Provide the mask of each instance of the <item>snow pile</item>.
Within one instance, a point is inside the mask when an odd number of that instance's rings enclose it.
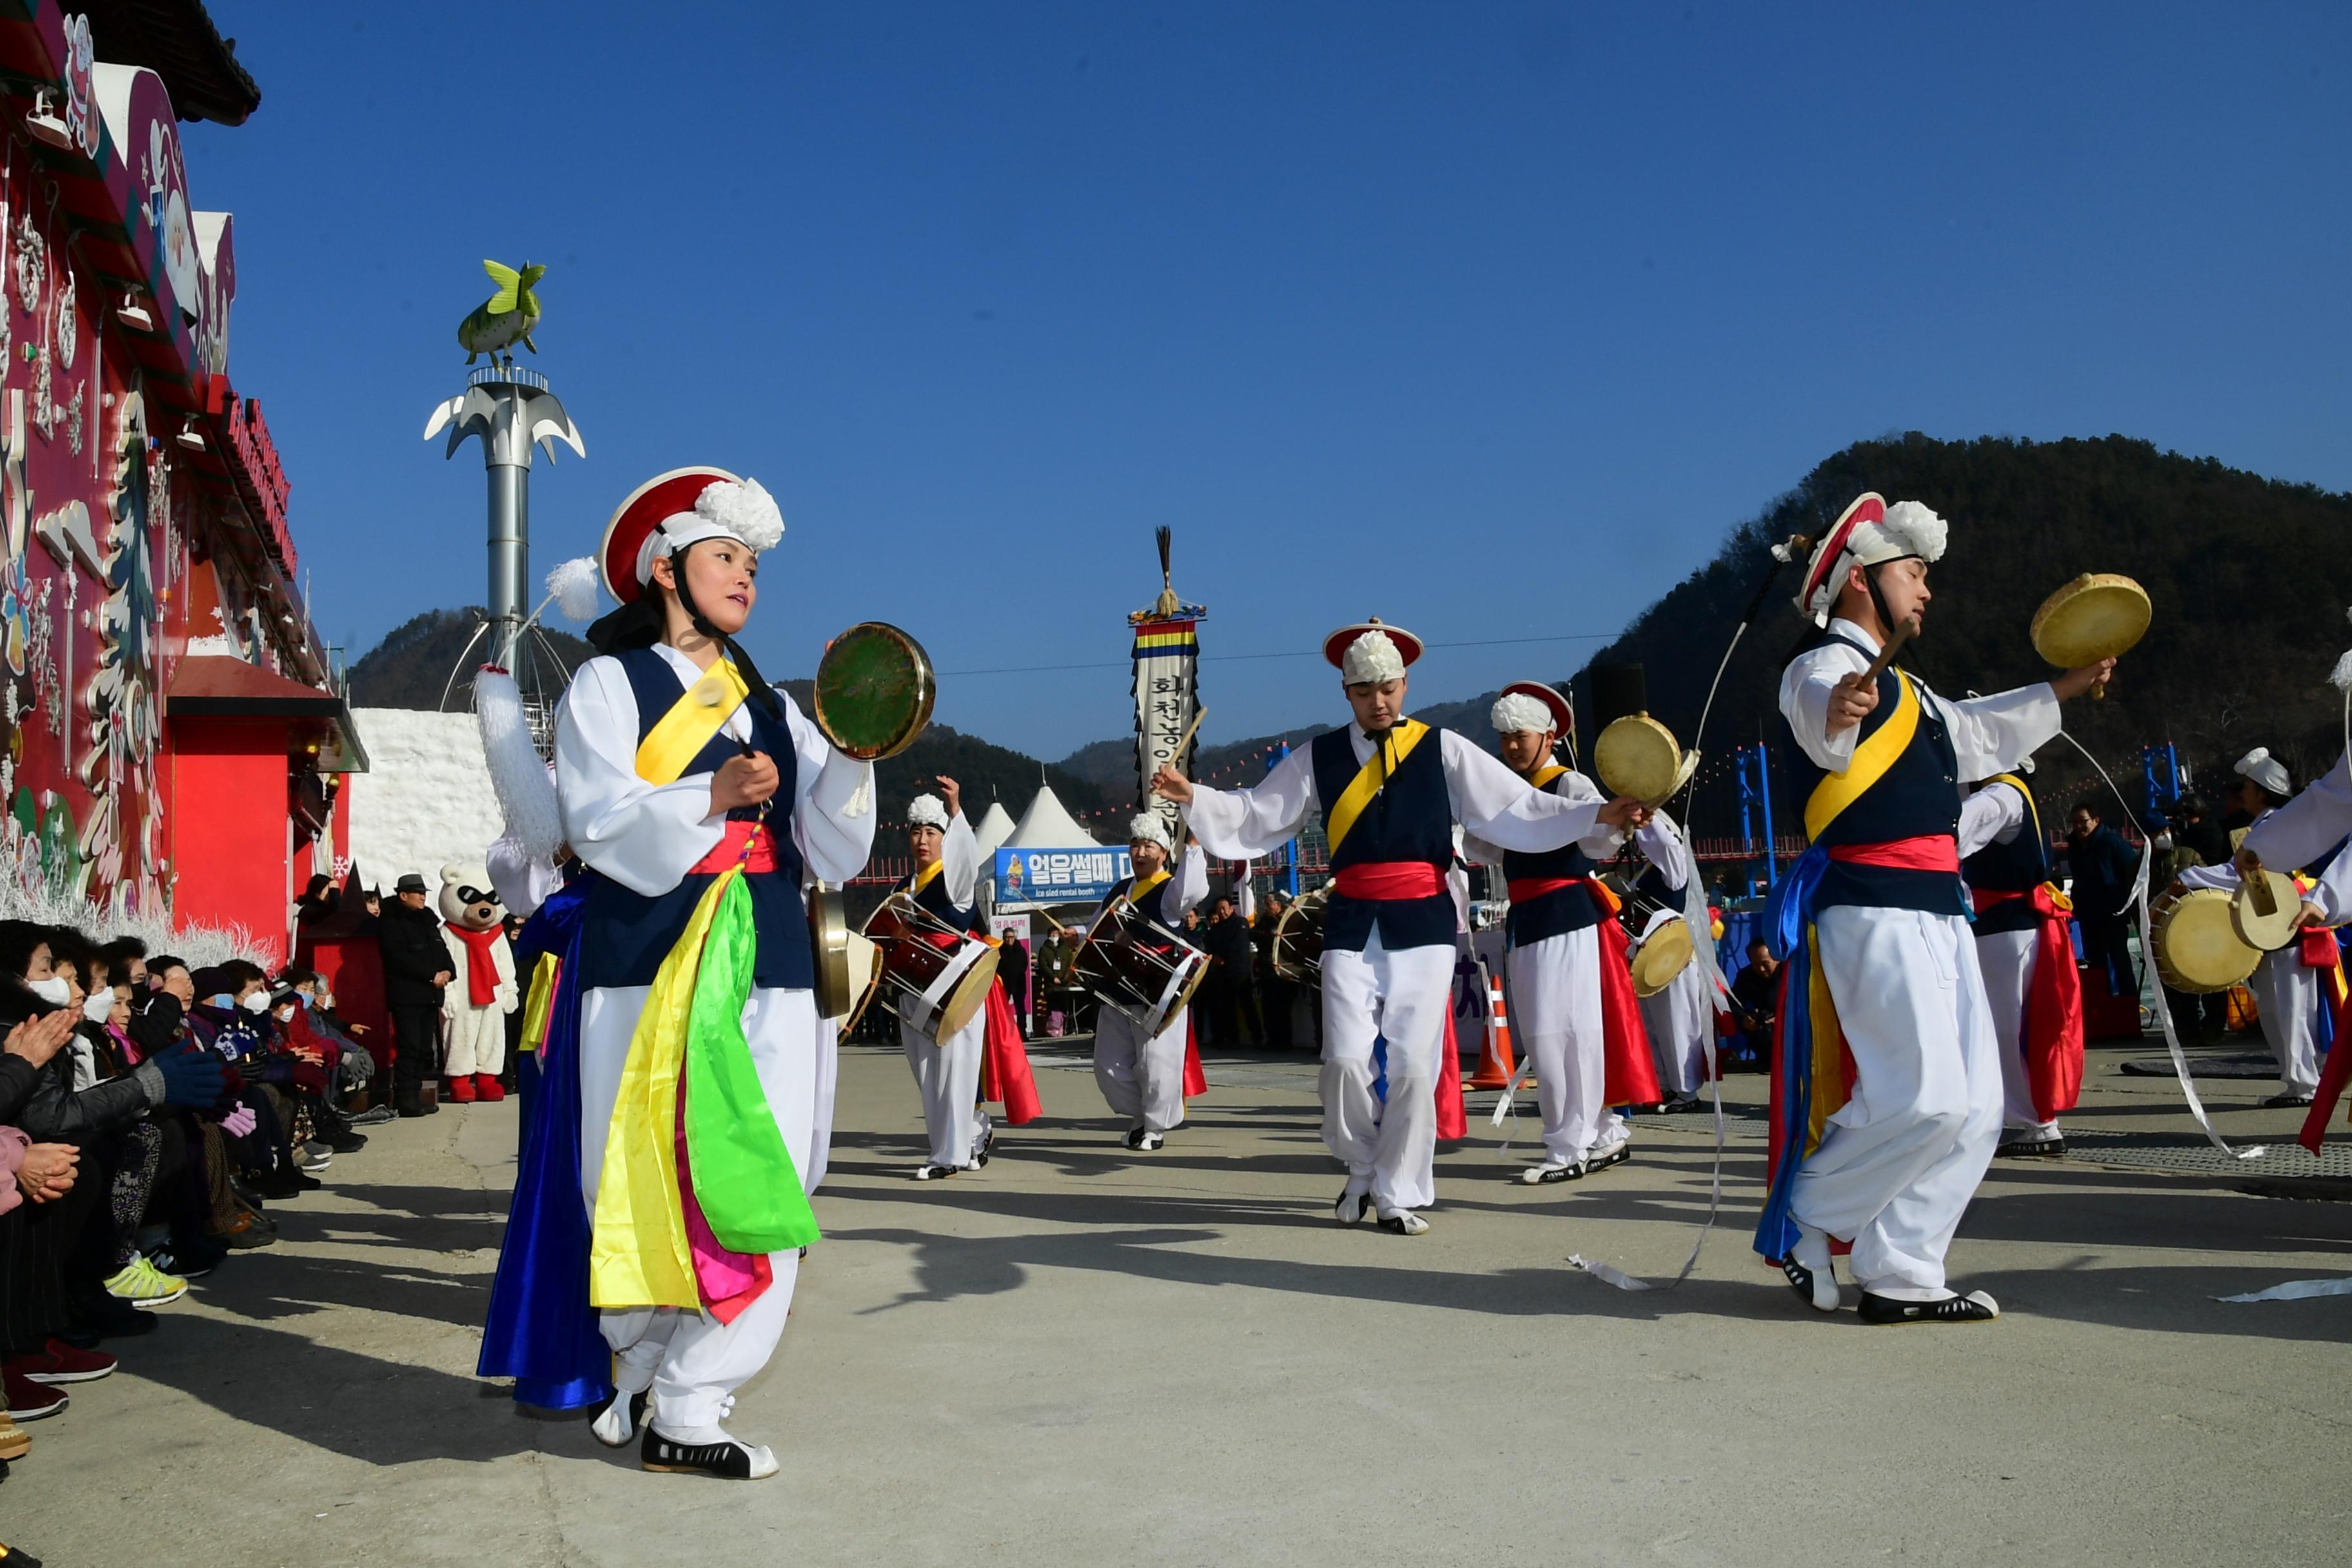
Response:
[[[349,778],[346,795],[351,823],[350,853],[363,883],[389,892],[399,875],[415,870],[437,889],[440,867],[454,861],[478,865],[504,828],[476,719],[470,712],[438,713],[408,710],[368,708],[354,710],[354,721],[369,752],[370,770]]]

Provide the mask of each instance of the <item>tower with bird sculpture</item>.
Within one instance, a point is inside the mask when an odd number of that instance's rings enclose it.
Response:
[[[533,333],[541,320],[536,288],[547,268],[527,262],[518,269],[486,258],[482,265],[497,290],[460,321],[457,336],[470,365],[484,355],[488,362],[469,371],[465,390],[435,407],[423,436],[428,441],[446,428],[448,458],[469,437],[480,438],[488,477],[488,622],[474,640],[488,636],[488,662],[513,672],[541,742],[554,692],[540,663],[554,659],[543,647],[535,652],[525,634],[532,620],[529,601],[529,479],[534,446],[553,463],[558,440],[585,458],[581,435],[542,374],[516,365],[511,349],[517,342],[537,354]],[[470,642],[458,668],[474,656]]]

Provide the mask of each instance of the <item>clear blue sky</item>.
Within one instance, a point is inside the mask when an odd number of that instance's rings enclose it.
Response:
[[[194,202],[236,214],[233,379],[264,402],[293,482],[294,525],[323,632],[357,653],[415,612],[482,598],[484,477],[475,447],[448,462],[418,437],[430,407],[462,384],[455,323],[489,291],[478,258],[549,263],[541,355],[592,454],[534,474],[533,574],[592,544],[618,498],[655,470],[705,460],[760,477],[787,513],[750,642],[772,675],[807,674],[827,635],[867,616],[909,627],[945,672],[941,720],[1050,757],[1130,725],[1123,668],[956,678],[958,670],[1124,659],[1123,616],[1158,590],[1149,530],[1176,528],[1178,588],[1211,605],[1210,654],[1311,649],[1326,628],[1375,611],[1438,642],[1612,631],[1830,451],[1890,429],[2048,437],[2121,432],[2278,477],[2352,489],[2351,6],[2309,5],[1221,5],[297,6],[213,0],[265,97],[244,128],[187,127]],[[1339,716],[1334,676],[1316,659],[1207,664],[1212,740]],[[1591,641],[1433,651],[1415,676],[1426,701],[1575,668]]]

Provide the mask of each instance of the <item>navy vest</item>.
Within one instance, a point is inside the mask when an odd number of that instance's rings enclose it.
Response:
[[[1988,891],[2028,893],[2051,879],[2046,844],[2040,826],[2032,795],[2021,779],[2006,780],[2024,795],[2027,809],[2014,838],[2007,844],[1993,842],[1963,860],[1963,878],[1971,889]],[[2016,899],[1996,905],[1977,914],[1975,934],[1981,936],[2036,929],[2042,921],[2030,899]]]
[[[1190,947],[1197,945],[1181,927],[1169,925],[1161,918],[1162,902],[1175,875],[1171,872],[1170,880],[1163,880],[1145,895],[1141,902],[1129,904],[1124,915],[1139,940],[1157,945],[1178,943]],[[1115,883],[1106,901],[1107,905],[1114,903],[1132,887],[1135,879],[1131,875]]]
[[[1452,808],[1442,760],[1443,731],[1433,729],[1422,738],[1362,811],[1329,859],[1333,871],[1353,865],[1408,862],[1430,863],[1442,875],[1453,866]],[[1396,900],[1361,900],[1333,893],[1327,903],[1322,931],[1327,951],[1362,952],[1376,928],[1385,952],[1433,945],[1454,945],[1458,915],[1451,894],[1442,890],[1433,897]],[[1310,743],[1310,760],[1328,837],[1330,811],[1360,772],[1348,727],[1316,737]]]
[[[757,939],[753,984],[762,989],[810,989],[814,978],[806,914],[801,893],[803,862],[793,838],[792,812],[796,796],[796,751],[785,721],[769,718],[756,701],[746,701],[754,749],[768,754],[779,771],[779,787],[762,835],[776,854],[777,870],[746,875]],[[668,892],[647,898],[593,871],[584,876],[581,966],[584,988],[648,985],[691,919],[692,910],[716,874],[688,875]],[[686,691],[684,682],[658,651],[646,647],[612,655],[628,678],[637,710],[639,745]],[[741,743],[723,732],[715,736],[681,773],[681,778],[713,773],[729,758],[741,754]],[[731,810],[730,819],[756,820],[757,806]]]
[[[1928,701],[1925,684],[1913,682],[1920,710],[1913,739],[1881,777],[1836,817],[1815,842],[1827,847],[1876,844],[1933,836],[1957,837],[1960,798],[1956,754],[1944,725]],[[1832,861],[1823,872],[1815,899],[1816,909],[1841,905],[1908,909],[1945,916],[1969,914],[1959,879],[1949,873],[1846,864]],[[1909,679],[1890,665],[1877,679],[1878,704],[1859,726],[1856,750],[1897,711],[1901,681]],[[1813,765],[1789,731],[1797,773],[1808,795],[1829,773]],[[1842,643],[1871,658],[1870,651],[1848,637],[1832,634],[1822,640]]]
[[[988,921],[981,915],[977,900],[968,908],[957,906],[949,894],[946,872],[942,870],[913,895],[912,902],[959,930],[982,936],[989,931]],[[897,886],[902,892],[913,887],[914,877],[900,879]]]
[[[1512,900],[1507,920],[1507,936],[1509,946],[1519,947],[1596,925],[1601,912],[1588,886],[1576,886],[1554,890],[1526,900]],[[1588,879],[1594,873],[1594,863],[1574,842],[1542,853],[1506,850],[1503,864],[1505,878],[1512,882],[1525,879]],[[1543,787],[1549,793],[1564,796],[1572,773],[1563,772]]]

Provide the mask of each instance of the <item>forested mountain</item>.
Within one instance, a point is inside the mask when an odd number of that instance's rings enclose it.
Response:
[[[471,640],[488,616],[482,607],[426,611],[402,624],[349,668],[352,703],[357,706],[433,710],[449,689],[451,709],[461,709],[467,701],[464,678],[451,687],[451,677],[462,662],[468,674],[488,657],[483,646]],[[568,670],[593,655],[585,640],[560,631],[546,631],[545,636]]]

